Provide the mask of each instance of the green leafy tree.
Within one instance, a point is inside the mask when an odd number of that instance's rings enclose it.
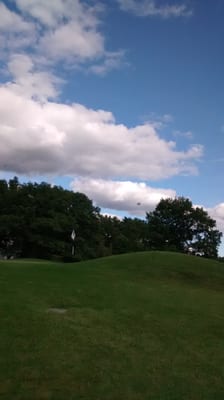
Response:
[[[200,251],[207,257],[217,257],[218,247],[220,243],[222,234],[216,229],[216,222],[208,214],[204,209],[198,207],[194,208],[191,201],[186,198],[181,197],[173,199],[162,199],[153,212],[147,213],[146,217],[148,224],[150,245],[153,249],[170,249],[183,252],[184,251],[191,247],[195,251]]]
[[[0,179],[0,250],[2,254],[8,257],[12,255],[21,255],[25,257],[40,257],[44,258],[59,257],[71,257],[72,242],[71,237],[72,229],[76,231],[75,254],[77,259],[85,259],[121,253],[146,250],[150,248],[159,249],[171,249],[179,251],[183,251],[191,246],[197,251],[203,252],[207,257],[216,257],[221,237],[221,233],[217,230],[215,221],[208,216],[207,212],[200,208],[194,208],[190,200],[183,198],[161,200],[153,213],[148,213],[145,221],[135,218],[125,218],[121,220],[115,217],[104,216],[100,214],[100,209],[94,206],[91,200],[84,193],[75,193],[57,186],[52,186],[44,182],[39,184],[29,182],[22,185],[16,177],[8,181]]]
[[[52,186],[44,182],[39,184],[35,183],[20,184],[16,177],[8,182],[0,180],[0,246],[3,253],[5,253],[6,244],[13,241],[16,252],[26,257],[40,257],[49,258],[53,256],[63,256],[71,254],[71,233],[74,228],[77,232],[76,249],[77,258],[81,259],[96,257],[97,241],[98,240],[97,233],[99,229],[99,209],[93,206],[92,202],[88,197],[81,193],[76,193],[69,191],[57,186]]]
[[[126,237],[127,241],[127,246],[126,251],[128,252],[137,251],[141,251],[146,250],[148,246],[147,235],[147,226],[146,222],[137,218],[131,219],[133,218],[127,218],[125,217],[122,222],[121,226],[121,230],[124,236]]]
[[[117,217],[113,217],[105,215],[101,215],[100,219],[102,247],[103,254],[101,254],[107,256],[105,255],[119,254],[124,252],[125,242],[126,238],[122,235],[121,230],[121,221]]]

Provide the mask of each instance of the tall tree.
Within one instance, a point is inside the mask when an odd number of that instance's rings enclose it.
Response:
[[[146,217],[148,224],[151,247],[157,249],[164,249],[168,248],[179,251],[184,251],[191,246],[196,251],[202,251],[206,257],[217,257],[218,249],[221,239],[222,234],[216,229],[216,222],[208,214],[204,209],[198,207],[194,208],[190,200],[182,197],[172,199],[162,199],[153,212],[147,213]]]

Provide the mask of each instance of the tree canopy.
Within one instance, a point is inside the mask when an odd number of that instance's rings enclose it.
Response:
[[[74,228],[76,233],[75,246],[75,256],[77,260],[99,257],[114,254],[155,249],[167,249],[184,252],[191,246],[195,251],[201,251],[207,257],[216,257],[222,234],[216,228],[216,222],[201,208],[194,208],[190,200],[183,198],[161,200],[154,211],[146,214],[146,220],[126,217],[121,220],[116,217],[102,215],[99,210],[85,194],[66,190],[59,186],[52,186],[44,182],[39,184],[30,182],[21,184],[16,177],[8,181],[0,179],[0,252],[5,256],[16,255],[25,257],[54,258],[70,257],[72,246],[71,234]]]
[[[73,229],[77,229],[79,233],[77,240],[77,257],[84,258],[92,258],[92,249],[97,248],[97,233],[99,229],[99,209],[93,206],[92,201],[88,197],[81,193],[74,193],[57,186],[52,186],[44,182],[39,184],[35,183],[19,184],[18,179],[14,178],[7,183],[6,181],[0,181],[0,242],[2,247],[7,246],[9,242],[14,242],[14,250],[25,257],[46,257],[69,254],[71,246],[71,233]]]
[[[218,247],[221,241],[222,234],[216,229],[216,221],[211,218],[203,208],[194,207],[191,201],[186,198],[181,197],[173,199],[170,198],[161,200],[154,211],[146,215],[148,224],[150,241],[152,248],[168,248],[182,252],[191,249],[195,252],[199,252],[207,257],[217,257]]]

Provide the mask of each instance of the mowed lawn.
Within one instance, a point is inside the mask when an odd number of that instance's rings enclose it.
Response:
[[[33,261],[14,261],[0,262],[0,399],[15,400],[85,400],[215,400],[224,400],[224,264],[195,257],[170,253],[150,252],[112,257],[87,262],[72,264],[62,264]]]

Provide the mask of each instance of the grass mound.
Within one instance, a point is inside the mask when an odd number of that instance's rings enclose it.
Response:
[[[125,255],[74,264],[60,264],[32,261],[14,261],[0,262],[0,316],[1,320],[0,339],[0,399],[9,400],[73,400],[141,400],[146,399],[159,400],[196,400],[224,399],[224,342],[223,338],[224,324],[224,266],[217,262],[179,254],[161,252],[151,252]]]

